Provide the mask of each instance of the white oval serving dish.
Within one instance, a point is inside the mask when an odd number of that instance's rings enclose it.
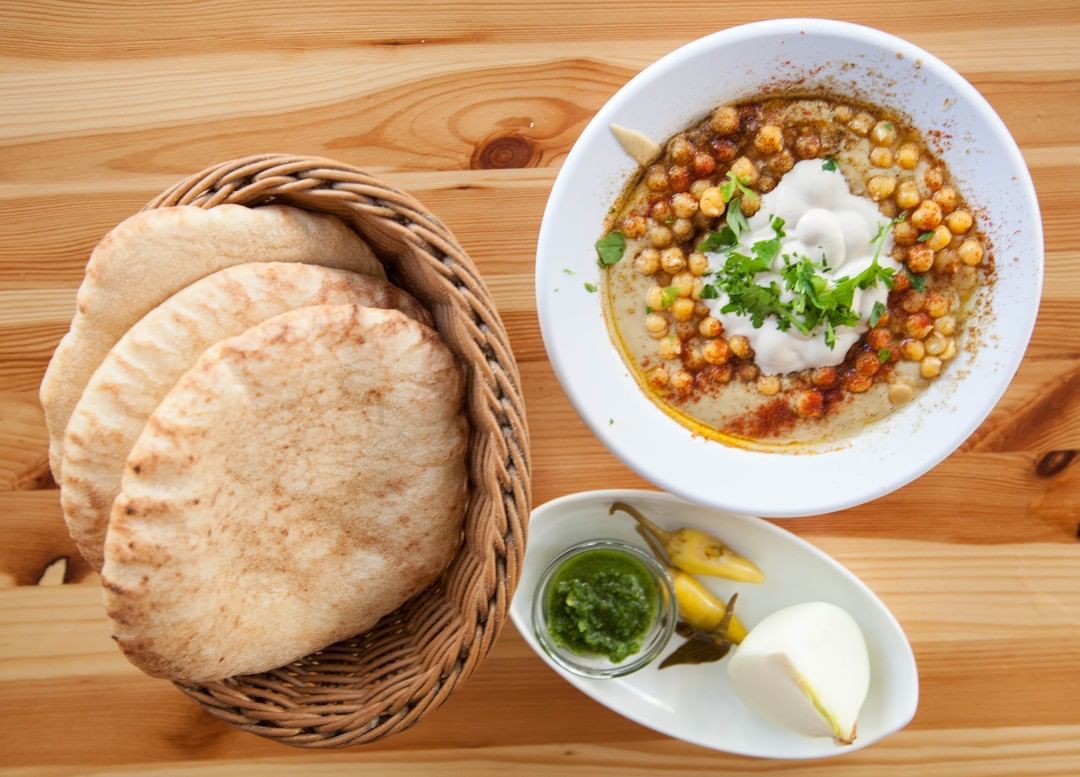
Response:
[[[532,511],[530,534],[522,575],[511,608],[511,618],[524,639],[548,665],[585,694],[619,714],[666,735],[716,750],[765,758],[796,759],[831,757],[864,748],[903,728],[912,718],[918,705],[918,675],[913,653],[901,626],[877,596],[846,568],[802,539],[761,519],[699,507],[667,494],[645,491],[612,490],[577,493],[547,503]],[[843,608],[856,620],[866,639],[871,665],[870,691],[858,719],[858,739],[850,746],[837,745],[829,738],[810,738],[782,729],[760,718],[736,696],[729,683],[725,662],[695,666],[678,666],[658,670],[659,660],[629,676],[612,679],[589,679],[565,671],[546,655],[533,632],[531,613],[534,589],[544,568],[567,547],[589,539],[612,538],[645,547],[626,514],[607,515],[613,501],[627,501],[664,528],[696,527],[714,534],[756,563],[766,575],[765,583],[754,585],[713,578],[699,578],[725,600],[733,593],[739,593],[736,611],[750,629],[767,615],[786,606],[809,601],[827,601]],[[683,640],[676,635],[662,655],[671,653]]]

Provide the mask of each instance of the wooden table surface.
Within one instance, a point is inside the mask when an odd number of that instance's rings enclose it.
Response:
[[[726,773],[1022,775],[1080,774],[1080,460],[1080,247],[1080,3],[1049,0],[1027,7],[1012,0],[888,4],[704,2],[361,3],[333,2],[77,2],[0,0],[0,774],[434,774],[671,774]],[[704,33],[757,18],[760,11],[850,19],[882,27],[936,53],[972,81],[1004,117],[1032,169],[1046,224],[1046,286],[1038,323],[1025,360],[1003,401],[959,452],[909,487],[857,510],[784,523],[848,565],[884,599],[912,638],[922,680],[920,711],[907,730],[869,749],[832,762],[774,763],[723,755],[666,738],[623,719],[580,694],[539,661],[509,625],[481,670],[447,704],[411,731],[371,747],[328,753],[295,750],[235,731],[199,709],[165,682],[144,677],[111,644],[96,577],[80,561],[65,533],[46,463],[46,437],[36,391],[51,352],[67,327],[87,253],[107,230],[176,179],[213,162],[267,150],[324,155],[360,166],[417,195],[450,226],[481,267],[508,326],[525,382],[533,442],[535,504],[581,489],[644,485],[591,437],[561,392],[545,356],[533,303],[534,245],[545,200],[562,160],[591,115],[636,72],[662,54]]]

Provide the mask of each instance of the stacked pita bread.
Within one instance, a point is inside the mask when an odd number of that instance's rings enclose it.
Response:
[[[50,457],[69,531],[89,563],[101,571],[114,637],[131,660],[148,673],[177,680],[202,682],[269,670],[365,630],[438,578],[457,549],[466,497],[463,373],[416,299],[387,282],[380,264],[362,239],[335,218],[282,206],[255,208],[226,205],[206,210],[188,206],[147,211],[125,221],[101,242],[90,257],[71,329],[55,352],[40,389],[50,435]]]

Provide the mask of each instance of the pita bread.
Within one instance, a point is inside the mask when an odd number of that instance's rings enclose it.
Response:
[[[85,278],[77,294],[77,307],[71,328],[57,347],[43,379],[40,394],[50,438],[50,466],[58,483],[61,477],[63,436],[70,416],[87,382],[108,352],[130,326],[171,295],[200,278],[232,265],[254,261],[303,262],[350,270],[384,279],[385,273],[369,247],[342,222],[332,217],[283,206],[252,208],[235,205],[223,205],[210,209],[188,206],[155,209],[138,213],[118,225],[94,250],[87,265]]]
[[[384,281],[347,271],[296,263],[249,263],[226,268],[199,280],[175,294],[138,321],[109,352],[88,383],[68,423],[64,439],[61,502],[70,534],[93,569],[101,570],[104,540],[112,505],[120,489],[125,460],[152,412],[180,377],[192,367],[202,352],[218,341],[237,335],[269,318],[302,306],[352,303],[369,307],[400,309],[410,317],[429,324],[430,318],[414,298]]]
[[[436,579],[456,551],[466,497],[467,426],[462,414],[463,374],[436,332],[396,311],[347,306],[304,307],[271,319],[206,351],[154,411],[130,454],[106,539],[103,578],[114,637],[132,662],[151,675],[199,683],[277,667],[367,629]]]

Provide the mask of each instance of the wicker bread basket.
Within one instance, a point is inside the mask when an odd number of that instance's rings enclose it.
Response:
[[[295,746],[330,748],[371,742],[407,729],[437,707],[479,666],[504,624],[522,564],[530,502],[530,469],[528,437],[520,378],[503,325],[476,268],[450,232],[415,199],[350,166],[326,159],[280,155],[259,155],[218,164],[184,180],[152,200],[145,209],[181,205],[209,208],[226,203],[252,206],[276,202],[336,215],[363,236],[383,261],[393,282],[410,292],[429,309],[443,338],[467,370],[467,413],[472,428],[468,456],[470,496],[462,544],[453,563],[436,584],[381,621],[374,629],[276,670],[202,685],[177,684],[184,692],[218,718],[249,732]]]

